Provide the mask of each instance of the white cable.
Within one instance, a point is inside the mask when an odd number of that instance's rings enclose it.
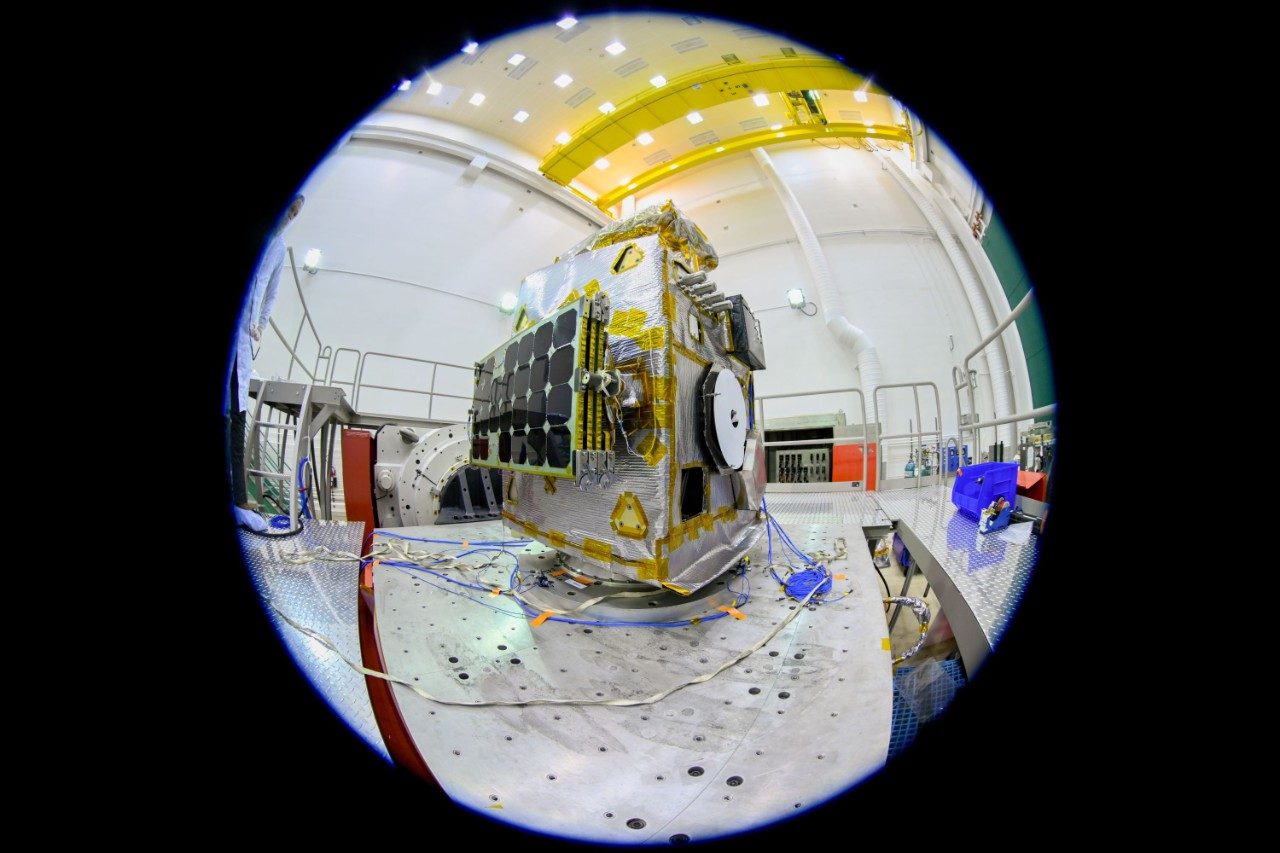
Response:
[[[714,670],[696,677],[649,697],[641,699],[608,699],[540,698],[505,701],[500,700],[468,702],[445,699],[433,696],[415,684],[402,678],[367,668],[351,661],[337,649],[328,638],[292,620],[270,598],[266,601],[286,623],[318,642],[336,654],[341,660],[358,673],[407,687],[425,699],[444,705],[477,707],[486,706],[503,706],[512,707],[544,704],[629,706],[653,704],[662,700],[685,687],[707,681],[752,655],[775,637],[800,613],[816,591],[816,586],[771,632],[741,653]]]

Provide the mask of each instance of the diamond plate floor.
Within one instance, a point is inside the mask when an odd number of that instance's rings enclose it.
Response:
[[[304,519],[302,532],[294,536],[270,539],[241,530],[239,534],[241,549],[258,592],[295,621],[328,638],[348,660],[361,661],[357,615],[358,562],[352,561],[317,561],[295,566],[284,561],[280,554],[324,546],[337,551],[360,553],[363,524]],[[337,714],[384,758],[390,760],[375,721],[363,676],[351,669],[337,654],[290,626],[269,606],[266,611],[298,666]]]
[[[865,527],[889,526],[890,520],[871,494],[863,492],[792,492],[766,493],[765,499],[770,513],[783,525],[800,524],[854,524]]]
[[[1021,599],[1039,554],[1039,537],[1033,535],[1026,544],[1011,543],[992,535],[979,534],[976,522],[962,515],[951,502],[949,486],[933,486],[874,493],[884,513],[910,528],[946,573],[975,617],[989,646],[994,649]]]

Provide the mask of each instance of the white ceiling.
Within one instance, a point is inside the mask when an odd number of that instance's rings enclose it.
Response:
[[[599,106],[606,102],[618,104],[654,87],[649,81],[657,74],[671,80],[700,69],[726,65],[725,54],[735,54],[743,63],[782,58],[785,47],[804,57],[824,55],[792,39],[747,25],[713,19],[654,13],[584,15],[572,29],[560,29],[553,20],[482,44],[470,55],[460,52],[414,81],[411,89],[383,104],[385,108],[424,115],[482,131],[520,148],[540,162],[555,149],[557,133],[573,134],[600,115]],[[661,151],[675,158],[696,148],[746,133],[741,123],[763,118],[768,125],[791,123],[781,99],[771,94],[769,106],[761,107],[748,98],[703,111],[703,122],[695,126],[682,119],[649,131],[655,140],[647,146],[634,142],[610,154],[607,169],[589,168],[577,181],[596,194],[614,189],[664,160]],[[823,107],[832,121],[891,120],[890,106],[883,96],[872,94],[867,103],[856,103],[849,92],[823,92]],[[627,48],[614,57],[604,48],[617,40]],[[562,89],[552,82],[564,73],[574,80]],[[520,109],[530,114],[525,123],[517,123],[512,116]],[[437,81],[442,87],[437,95],[428,95],[428,86]],[[527,58],[513,67],[507,60],[517,53]],[[468,101],[478,92],[485,96],[478,107]]]

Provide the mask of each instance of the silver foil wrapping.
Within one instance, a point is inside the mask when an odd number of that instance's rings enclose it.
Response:
[[[683,275],[715,267],[715,253],[695,225],[666,204],[624,220],[570,249],[555,263],[531,274],[522,281],[519,301],[531,322],[546,317],[568,299],[603,291],[611,304],[607,366],[621,371],[628,392],[613,405],[616,480],[601,486],[504,471],[504,518],[514,532],[531,536],[565,554],[571,566],[590,575],[640,580],[691,592],[720,576],[751,547],[764,529],[758,506],[763,467],[743,473],[718,474],[701,438],[698,387],[710,365],[733,372],[747,397],[751,370],[726,351],[728,340],[727,315],[706,313],[678,283]],[[687,518],[681,510],[684,484],[697,482],[701,468],[701,500],[686,502],[686,509],[699,510]],[[635,528],[637,503],[643,514],[643,534]]]

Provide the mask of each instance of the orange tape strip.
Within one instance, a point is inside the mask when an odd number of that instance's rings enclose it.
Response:
[[[490,594],[491,596],[496,597],[500,595],[502,591],[501,588],[495,587],[491,589]]]
[[[846,575],[844,574],[835,574],[834,577],[835,580],[844,580],[846,579]]]
[[[553,577],[557,577],[563,575],[567,573],[565,569],[555,569],[548,574]]]
[[[734,607],[730,606],[720,606],[718,610],[723,611],[740,620],[747,618],[746,615]]]
[[[547,620],[550,616],[554,615],[552,611],[544,611],[530,622],[533,627],[537,627]]]

